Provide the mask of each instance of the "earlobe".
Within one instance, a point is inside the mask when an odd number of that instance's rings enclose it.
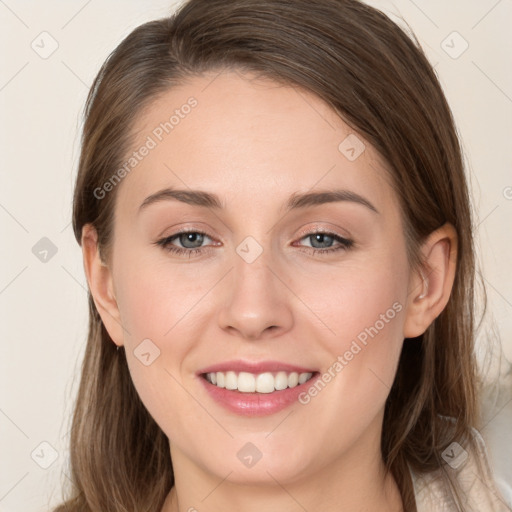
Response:
[[[98,246],[97,232],[92,224],[88,224],[83,227],[81,243],[83,254],[84,268],[89,286],[95,305],[110,336],[116,345],[123,346],[123,332],[119,310],[113,286],[113,281],[111,272],[107,264],[102,261],[99,253]]]
[[[404,328],[404,337],[409,338],[421,336],[443,310],[448,302],[452,289],[456,271],[457,253],[457,236],[455,228],[450,223],[446,223],[430,234],[422,246],[423,264],[422,268],[411,271],[410,284]]]

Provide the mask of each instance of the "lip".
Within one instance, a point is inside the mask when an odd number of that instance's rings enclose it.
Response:
[[[242,361],[229,361],[207,367],[197,372],[197,377],[212,400],[225,409],[238,415],[249,417],[264,416],[277,413],[297,402],[299,395],[310,387],[321,375],[319,371],[275,361],[252,362]],[[256,374],[260,373],[281,371],[302,373],[309,372],[314,374],[310,380],[293,388],[267,393],[244,393],[237,390],[230,390],[213,385],[204,378],[204,374],[217,371],[224,372],[229,370],[239,372],[244,371]]]
[[[239,360],[234,360],[230,361],[227,361],[204,368],[195,373],[199,376],[206,373],[215,372],[224,372],[228,371],[243,372],[247,372],[257,374],[267,372],[276,372],[281,371],[303,373],[315,373],[317,370],[275,361],[265,361],[255,362]]]

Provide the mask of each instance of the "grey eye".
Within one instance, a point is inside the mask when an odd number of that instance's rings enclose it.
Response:
[[[317,234],[310,235],[307,237],[311,242],[313,248],[326,248],[331,246],[334,241],[334,237],[330,235],[321,233],[315,233]],[[316,243],[321,244],[319,245],[315,245]],[[327,245],[324,244],[329,244]]]
[[[182,233],[177,237],[180,243],[185,248],[196,248],[201,246],[204,240],[204,235],[200,233],[196,232],[190,232],[188,233]]]

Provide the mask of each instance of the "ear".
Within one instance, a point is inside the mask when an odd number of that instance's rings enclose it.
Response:
[[[96,230],[92,224],[86,224],[82,230],[82,234],[81,243],[83,254],[84,267],[90,290],[96,307],[100,315],[104,325],[111,338],[117,346],[123,346],[123,330],[119,311],[114,291],[112,275],[110,269],[101,259],[99,252],[97,234]]]
[[[452,224],[446,223],[430,234],[422,245],[421,250],[423,257],[424,264],[419,270],[411,271],[409,282],[409,289],[404,328],[404,338],[417,337],[424,333],[434,320],[444,309],[450,296],[456,272],[457,252],[457,233]]]

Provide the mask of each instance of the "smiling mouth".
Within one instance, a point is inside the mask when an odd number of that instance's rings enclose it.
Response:
[[[266,372],[257,374],[246,372],[225,371],[227,372],[209,372],[200,375],[211,384],[219,388],[224,388],[228,390],[237,391],[243,393],[270,393],[296,387],[309,381],[317,372],[304,372],[304,373],[280,371],[276,372]]]

